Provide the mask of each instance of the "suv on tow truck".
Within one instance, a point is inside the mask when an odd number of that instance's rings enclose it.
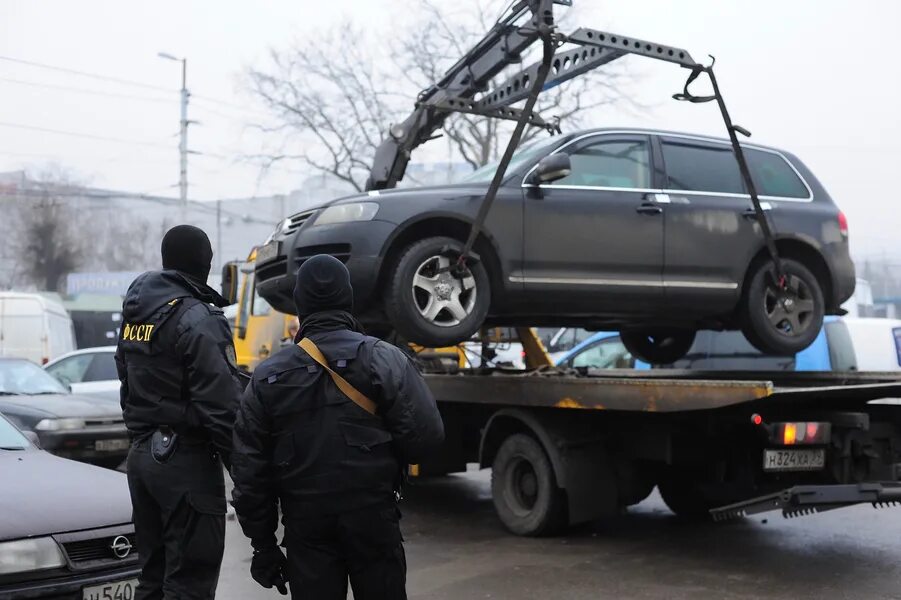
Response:
[[[310,256],[324,252],[342,259],[350,270],[364,322],[383,323],[387,318],[406,339],[433,346],[448,345],[471,336],[480,325],[578,326],[595,329],[618,329],[632,354],[652,363],[672,363],[689,349],[697,329],[741,329],[757,349],[774,354],[795,354],[817,337],[824,314],[835,314],[854,289],[855,275],[849,252],[846,220],[812,172],[793,154],[762,146],[742,144],[765,211],[770,213],[777,246],[796,294],[780,304],[764,281],[772,267],[729,141],[689,134],[627,129],[599,129],[557,136],[530,144],[515,153],[474,249],[481,260],[469,265],[463,277],[451,276],[448,249],[460,249],[498,164],[484,166],[456,185],[375,191],[334,201],[284,219],[269,243],[258,251],[256,272],[258,289],[278,310],[291,311],[295,270]],[[547,173],[551,157],[568,156],[569,172]],[[663,332],[673,335],[672,344],[655,346],[643,342]]]

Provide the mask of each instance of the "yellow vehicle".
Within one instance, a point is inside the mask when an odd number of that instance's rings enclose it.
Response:
[[[238,366],[249,373],[263,360],[279,349],[283,342],[292,339],[296,329],[297,318],[275,310],[257,293],[253,269],[257,251],[254,247],[244,263],[234,262],[225,265],[223,272],[223,290],[230,288],[238,307],[233,328],[233,338]]]

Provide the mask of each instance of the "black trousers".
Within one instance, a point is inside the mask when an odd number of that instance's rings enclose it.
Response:
[[[127,460],[127,475],[133,506],[137,548],[142,569],[135,600],[209,600],[214,598],[224,549],[226,502],[222,465],[206,444],[193,445],[180,442],[173,456],[164,464],[157,463],[150,454],[149,443],[145,441],[132,447]]]
[[[285,517],[285,540],[288,562],[288,577],[292,600],[346,600],[349,579],[355,600],[405,600],[406,563],[399,523],[400,510],[394,505],[386,507],[373,507],[339,515],[299,520]]]

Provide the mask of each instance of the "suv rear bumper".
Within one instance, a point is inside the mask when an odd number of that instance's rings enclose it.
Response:
[[[856,271],[855,266],[850,256],[847,243],[840,244],[829,244],[823,247],[824,257],[831,271],[833,287],[831,298],[826,298],[827,313],[838,314],[834,312],[846,301],[851,297],[854,292],[856,284]]]

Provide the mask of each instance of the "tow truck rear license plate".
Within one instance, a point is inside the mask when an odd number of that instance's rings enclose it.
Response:
[[[763,466],[764,471],[811,471],[822,470],[825,466],[825,449],[787,449],[785,450],[765,450]]]
[[[130,579],[128,580],[118,581],[100,585],[87,587],[83,588],[82,600],[134,600],[138,584],[138,579]]]
[[[272,259],[277,257],[279,253],[279,241],[273,241],[263,246],[257,250],[256,261],[258,264]]]

